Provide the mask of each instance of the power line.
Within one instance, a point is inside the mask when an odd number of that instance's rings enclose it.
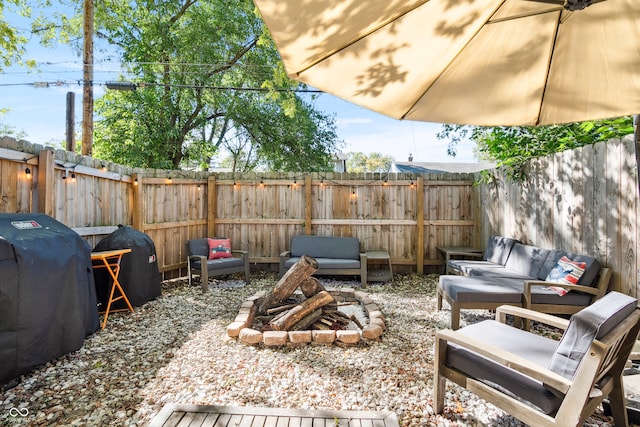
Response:
[[[167,84],[144,82],[115,82],[113,89],[143,89],[146,87],[169,87],[181,89],[195,89],[218,90],[238,91],[259,92],[268,92],[272,91],[281,92],[310,93],[323,93],[323,91],[311,89],[291,89],[281,88],[271,89],[259,87],[218,86],[206,85]],[[0,83],[0,87],[19,86],[31,86],[37,88],[42,88],[79,85],[80,87],[84,84],[83,80],[73,81],[59,81],[45,81],[18,83]],[[113,82],[92,82],[91,86],[102,86],[109,87]]]

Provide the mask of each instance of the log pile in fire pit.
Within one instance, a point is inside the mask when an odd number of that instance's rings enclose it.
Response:
[[[304,255],[286,272],[259,306],[256,319],[264,324],[263,331],[274,330],[278,331],[323,330],[345,330],[352,320],[359,324],[355,316],[350,316],[338,310],[338,303],[316,278],[310,276],[318,269],[318,262],[312,257]],[[303,295],[293,293],[299,288]]]

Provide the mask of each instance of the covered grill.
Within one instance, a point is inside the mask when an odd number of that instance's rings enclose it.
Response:
[[[85,337],[98,329],[99,322],[91,259],[91,249],[87,242],[75,232],[63,224],[44,214],[0,214],[0,384],[7,383],[12,379],[38,366],[82,347]]]
[[[124,255],[120,265],[120,273],[118,279],[128,299],[133,306],[139,306],[161,295],[161,280],[159,272],[155,247],[154,243],[148,235],[130,227],[120,225],[118,229],[104,238],[95,246],[94,251],[104,251],[120,249],[132,249],[132,252]],[[99,306],[106,308],[110,289],[111,279],[107,271],[103,270],[95,270],[95,280]],[[116,302],[111,306],[117,309],[126,308],[125,301],[121,300]]]

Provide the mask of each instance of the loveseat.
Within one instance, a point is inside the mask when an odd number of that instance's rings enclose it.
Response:
[[[465,259],[447,259],[447,274],[440,277],[438,289],[437,309],[441,309],[444,298],[452,307],[451,324],[452,329],[457,329],[459,325],[459,310],[463,308],[470,309],[494,309],[503,304],[519,306],[547,313],[562,314],[572,314],[589,305],[607,292],[611,274],[609,268],[602,268],[600,262],[591,256],[576,254],[556,249],[547,249],[521,243],[514,239],[498,236],[491,236],[488,241],[486,249],[479,260],[469,259],[477,255],[465,253]]]
[[[306,235],[292,236],[290,250],[280,253],[279,271],[280,277],[299,260],[301,256],[305,255],[315,258],[318,263],[318,268],[314,275],[359,275],[363,286],[367,284],[367,264],[366,253],[361,253],[359,239],[354,237],[341,237]]]

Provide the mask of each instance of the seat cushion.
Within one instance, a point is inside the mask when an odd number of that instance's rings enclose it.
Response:
[[[617,292],[610,292],[586,308],[571,316],[570,322],[561,339],[555,352],[548,365],[549,369],[569,379],[573,378],[584,355],[588,350],[594,339],[601,338],[607,334],[617,325],[637,308],[637,299]]]
[[[359,260],[360,256],[360,246],[358,238],[352,237],[313,236],[313,235],[300,235],[292,237],[290,253],[292,257],[299,257],[306,255],[316,258],[347,259]]]
[[[461,346],[450,344],[446,356],[446,365],[461,371],[467,375],[508,393],[532,404],[547,414],[552,414],[557,410],[562,401],[562,396],[557,392],[547,387],[538,381],[513,369],[503,366]],[[557,346],[557,342],[553,340],[509,326],[493,320],[486,320],[463,328],[457,331],[460,333],[512,353],[538,365],[542,368],[547,366]]]
[[[213,271],[219,269],[234,267],[244,267],[244,260],[241,258],[237,258],[233,257],[231,258],[220,258],[206,261],[208,271]],[[192,268],[199,270],[201,270],[201,263],[199,260],[195,260],[192,265]]]
[[[321,258],[315,258],[318,264],[318,270],[327,269],[360,269],[361,264],[359,260],[347,259]],[[298,257],[293,257],[285,260],[285,266],[287,269],[292,267],[300,258]]]
[[[504,268],[504,266],[490,261],[480,260],[449,260],[447,264],[453,270],[469,276],[471,271],[483,269]]]
[[[450,275],[442,275],[439,279],[439,287],[454,301],[464,303],[479,302],[520,304],[522,300],[522,283],[520,280],[520,287],[517,286],[518,282],[512,283],[497,281],[493,278],[473,277]]]

